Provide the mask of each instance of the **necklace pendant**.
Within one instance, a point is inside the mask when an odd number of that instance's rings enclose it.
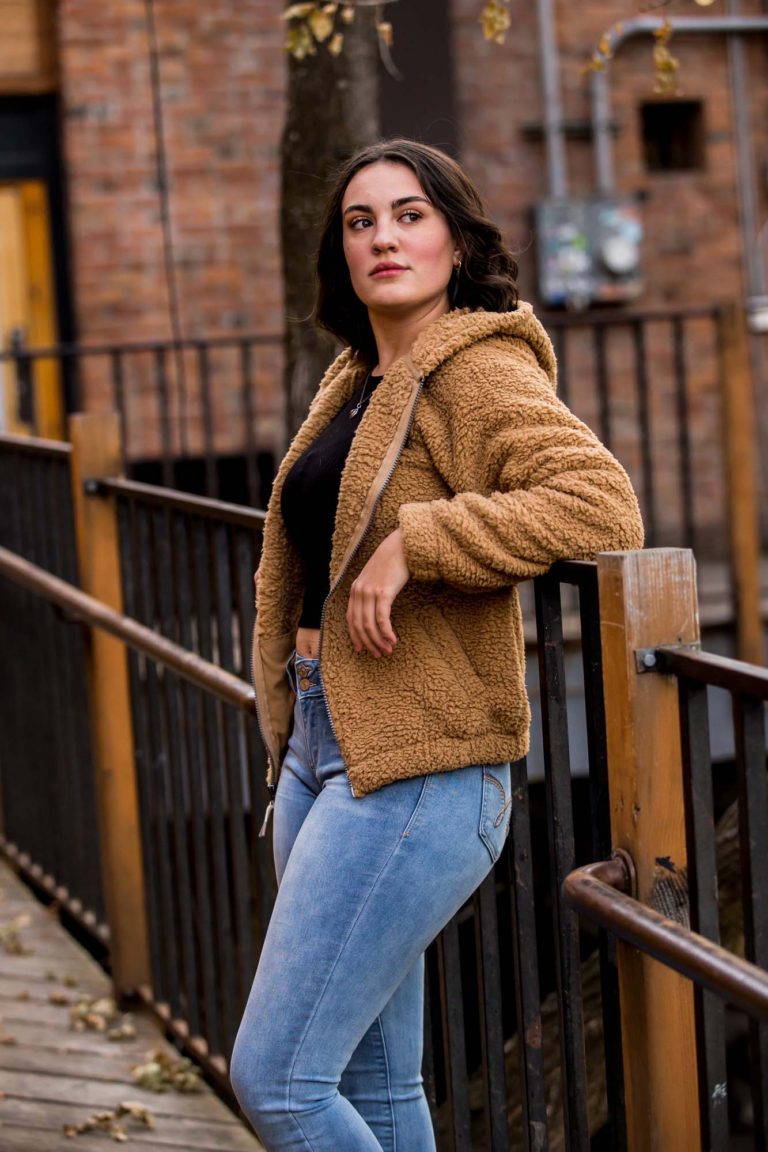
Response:
[[[349,415],[351,419],[355,418],[359,413],[364,402],[367,398],[366,394],[368,385],[372,375],[369,372],[363,384],[361,397],[355,407],[351,409]]]

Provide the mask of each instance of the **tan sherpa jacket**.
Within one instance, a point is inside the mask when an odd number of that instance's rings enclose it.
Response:
[[[479,763],[501,763],[527,752],[530,714],[524,683],[524,644],[516,583],[544,572],[557,559],[642,547],[643,533],[637,502],[625,472],[594,434],[555,397],[556,370],[551,342],[526,303],[512,313],[454,310],[420,333],[409,355],[393,364],[379,384],[357,430],[342,477],[331,559],[331,590],[323,610],[321,668],[331,722],[343,754],[354,796],[361,796],[397,779]],[[280,517],[280,494],[287,471],[360,385],[366,370],[348,349],[331,365],[277,474],[265,524],[253,649],[253,670],[260,724],[270,760],[268,783],[274,786],[290,733],[293,698],[284,668],[293,646],[302,603],[302,568]],[[393,603],[392,622],[399,641],[391,655],[378,659],[354,651],[344,619],[351,583],[383,539],[400,525],[411,578]]]

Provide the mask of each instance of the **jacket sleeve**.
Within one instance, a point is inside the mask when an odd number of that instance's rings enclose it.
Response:
[[[440,418],[424,422],[422,433],[429,452],[454,494],[451,498],[403,504],[398,513],[410,575],[418,581],[443,581],[468,590],[496,589],[543,573],[559,558],[592,558],[597,552],[642,548],[643,530],[637,500],[624,469],[587,426],[559,401],[545,375],[530,367],[521,374],[519,367],[512,380],[494,371],[445,400],[445,388]]]

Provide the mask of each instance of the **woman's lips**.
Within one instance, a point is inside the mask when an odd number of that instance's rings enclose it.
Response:
[[[388,265],[375,268],[370,275],[374,278],[389,278],[397,275],[406,270],[404,266]]]

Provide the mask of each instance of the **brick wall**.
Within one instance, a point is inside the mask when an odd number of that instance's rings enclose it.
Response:
[[[278,153],[284,97],[283,35],[273,0],[183,0],[155,6],[171,205],[171,216],[183,335],[198,336],[240,331],[278,333],[282,330],[278,212]],[[163,265],[162,227],[156,175],[151,83],[144,4],[138,0],[62,0],[59,10],[64,142],[67,171],[77,337],[82,341],[160,339],[171,335],[169,304]],[[257,374],[263,408],[276,409],[274,382],[279,379],[280,359],[276,352],[260,352]],[[137,383],[132,395],[138,448],[155,420],[149,382]],[[86,374],[84,403],[93,408],[108,400],[108,390],[102,370]],[[240,438],[224,421],[217,429],[217,450],[231,451]],[[269,441],[271,426],[261,430]],[[195,426],[189,438],[199,440]]]
[[[646,288],[636,308],[674,308],[744,299],[746,291],[738,189],[738,167],[728,79],[728,56],[725,37],[678,34],[669,47],[680,62],[680,81],[684,99],[704,101],[704,170],[657,173],[645,169],[640,123],[640,104],[653,99],[652,38],[628,40],[609,66],[617,192],[640,195],[645,228],[644,261]],[[531,141],[525,130],[543,122],[536,4],[513,0],[513,27],[504,47],[488,44],[478,35],[476,0],[452,0],[463,160],[480,185],[492,216],[499,220],[509,242],[520,251],[522,293],[535,300],[535,238],[530,208],[548,192],[544,141]],[[725,546],[723,516],[724,481],[720,440],[721,419],[716,352],[709,325],[693,325],[685,356],[698,550],[721,552]],[[647,331],[648,371],[654,432],[654,466],[658,528],[664,542],[681,543],[681,475],[673,341],[669,324],[654,324]],[[588,124],[590,117],[589,85],[581,70],[601,35],[614,21],[633,17],[641,6],[634,0],[557,0],[556,11],[564,120]],[[637,415],[637,382],[631,346],[621,356],[618,337],[609,358],[612,445],[641,488]],[[759,184],[759,219],[768,218],[768,38],[748,38],[753,146]],[[594,427],[599,430],[599,401],[593,340],[578,332],[568,345],[569,404]],[[592,140],[569,138],[566,147],[569,192],[576,196],[592,195],[596,187]],[[688,0],[679,0],[671,14],[705,17],[714,13]],[[757,411],[767,437],[766,385],[758,381]],[[743,15],[765,15],[761,0],[741,4]],[[768,260],[768,230],[763,251]]]
[[[640,103],[653,98],[652,44],[649,37],[627,41],[609,67],[613,114],[619,130],[614,140],[618,192],[642,194],[647,238],[645,250],[648,286],[639,306],[718,301],[743,292],[735,143],[730,106],[725,37],[678,35],[670,45],[680,62],[683,97],[705,102],[705,171],[650,173],[644,170],[639,122]],[[463,159],[482,185],[491,213],[501,221],[509,241],[523,250],[531,239],[530,206],[548,191],[544,144],[525,140],[524,127],[542,123],[543,105],[539,76],[536,4],[513,0],[514,26],[504,46],[489,45],[478,35],[476,0],[453,0]],[[634,0],[560,0],[556,6],[564,119],[589,122],[589,85],[580,72],[604,30],[615,20],[631,18],[641,6]],[[768,210],[768,38],[752,38],[749,43],[755,157],[761,178],[760,208],[763,220]],[[567,147],[569,190],[575,195],[590,195],[595,187],[592,141],[569,140]],[[521,254],[524,287],[533,292],[533,250]],[[707,11],[689,0],[679,0],[672,14],[706,16]],[[742,3],[743,14],[765,15],[760,0]]]
[[[175,250],[183,330],[187,336],[236,331],[279,332],[282,328],[278,217],[278,146],[283,113],[285,64],[274,0],[181,0],[156,5]],[[62,0],[59,15],[65,139],[78,334],[82,340],[163,337],[170,334],[155,167],[144,5],[140,0]],[[679,36],[672,40],[685,97],[705,102],[705,169],[664,174],[645,171],[638,108],[652,96],[651,39],[632,40],[609,66],[616,136],[614,142],[618,192],[643,196],[646,288],[638,307],[686,306],[744,297],[744,280],[735,148],[724,37]],[[531,209],[548,191],[544,142],[530,135],[543,119],[536,6],[531,0],[512,0],[513,27],[504,47],[484,42],[478,22],[480,0],[450,0],[461,156],[520,259],[522,294],[535,300],[535,239]],[[589,125],[589,87],[581,71],[601,33],[616,19],[631,18],[640,7],[636,0],[558,0],[556,10],[564,111],[567,121]],[[692,346],[689,379],[692,419],[701,440],[697,487],[706,492],[719,452],[717,398],[711,353],[702,358]],[[766,218],[768,155],[768,48],[763,38],[749,40],[755,159],[761,177],[760,214]],[[594,365],[588,341],[575,342],[570,367],[573,407],[589,418],[595,407]],[[136,381],[131,393],[138,448],[155,451],[157,412],[149,377]],[[588,137],[567,140],[568,187],[577,196],[595,190],[593,146]],[[268,440],[278,425],[279,355],[265,351],[257,361],[258,406],[271,409]],[[668,371],[668,335],[658,335],[648,347],[655,378],[667,371],[657,408],[674,438]],[[216,447],[221,451],[238,451],[239,427],[224,415],[229,384],[226,372],[217,379]],[[628,366],[611,368],[619,417],[634,387]],[[88,376],[85,401],[91,407],[111,402],[103,371]],[[200,445],[199,404],[193,395],[188,406],[187,445]],[[678,0],[674,12],[707,16],[692,0]],[[675,469],[669,468],[664,509],[674,506]],[[743,13],[762,13],[761,0],[744,0]],[[637,445],[626,441],[627,460],[637,455]]]

